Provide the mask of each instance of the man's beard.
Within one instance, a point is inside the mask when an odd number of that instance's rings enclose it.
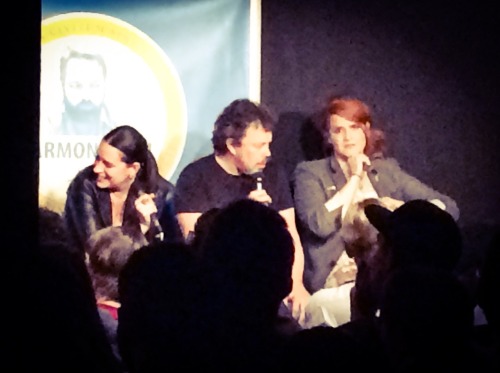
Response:
[[[65,114],[73,121],[82,122],[90,122],[94,123],[99,122],[103,104],[96,105],[90,101],[86,100],[81,101],[77,105],[73,105],[66,100],[68,99],[64,99]]]
[[[255,167],[250,169],[245,169],[244,171],[240,171],[240,173],[245,174],[251,176],[258,174],[263,172],[264,168],[259,168]]]
[[[244,170],[240,169],[239,170],[240,174],[244,174],[248,175],[253,176],[257,174],[262,174],[262,173],[267,165],[271,159],[271,157],[268,157],[265,162],[265,165],[263,166],[259,166],[257,165],[251,168],[247,167]]]

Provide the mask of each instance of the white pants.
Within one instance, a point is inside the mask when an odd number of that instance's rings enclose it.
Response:
[[[321,289],[311,295],[310,299],[306,307],[305,314],[306,312],[304,325],[300,325],[304,328],[311,328],[315,326],[324,325],[336,327],[349,321],[351,317],[350,300],[350,294],[351,290],[354,285],[354,282],[349,282],[337,287]]]

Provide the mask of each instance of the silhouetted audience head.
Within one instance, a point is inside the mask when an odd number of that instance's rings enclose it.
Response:
[[[302,330],[293,335],[286,344],[283,350],[283,357],[279,371],[287,372],[312,371],[322,371],[327,366],[336,371],[362,372],[379,369],[379,363],[367,348],[354,337],[341,328],[333,328],[329,326],[316,326],[311,328]]]
[[[365,213],[368,219],[380,233],[385,246],[389,246],[392,264],[397,267],[404,265],[421,265],[454,270],[460,259],[462,252],[462,237],[460,229],[456,222],[450,214],[430,202],[423,200],[410,200],[392,212],[384,207],[374,204],[365,206]]]
[[[392,272],[385,286],[380,309],[380,323],[381,339],[394,369],[399,372],[416,372],[432,367],[438,370],[457,371],[475,360],[472,349],[473,313],[473,302],[465,288],[455,275],[449,271],[435,268],[411,267]]]
[[[121,304],[119,315],[118,336],[121,354],[130,372],[156,372],[171,369],[217,369],[221,371],[254,371],[274,366],[282,337],[277,331],[276,324],[279,306],[292,287],[291,273],[294,255],[292,240],[285,221],[278,212],[258,202],[244,199],[233,203],[217,211],[203,229],[199,257],[194,256],[186,244],[158,244],[146,246],[134,252],[120,274],[119,293]]]
[[[208,232],[205,237],[203,248],[204,252],[202,264],[212,280],[217,282],[222,287],[214,288],[220,295],[224,291],[235,292],[231,296],[220,300],[228,307],[235,306],[237,301],[243,301],[241,305],[253,307],[266,305],[267,312],[272,313],[273,307],[278,308],[280,303],[289,293],[292,287],[291,272],[294,256],[293,242],[285,221],[278,212],[258,202],[248,199],[243,199],[234,202],[218,212],[211,224]]]
[[[192,251],[194,256],[200,259],[203,254],[203,249],[204,241],[210,229],[212,223],[215,217],[221,209],[215,207],[206,211],[200,215],[196,222],[194,227],[194,231],[190,232],[190,236],[188,236],[188,241],[190,245]]]
[[[293,242],[285,221],[279,213],[266,205],[249,199],[241,199],[230,204],[220,210],[211,223],[203,244],[203,255],[200,264],[200,275],[204,288],[199,305],[202,314],[212,322],[201,320],[199,345],[202,346],[209,365],[222,366],[226,369],[232,369],[248,371],[269,368],[275,361],[275,355],[285,335],[281,335],[278,314],[284,298],[290,293],[292,286],[291,274],[294,256]]]
[[[351,293],[351,319],[358,319],[362,317],[374,317],[380,306],[380,300],[384,284],[390,271],[407,267],[413,267],[436,268],[454,272],[462,254],[462,237],[460,229],[456,222],[450,214],[430,202],[423,200],[410,200],[392,212],[377,203],[367,204],[364,208],[365,214],[369,222],[379,232],[376,247],[370,256],[366,256],[358,262],[358,270],[355,286]]]
[[[147,244],[146,238],[139,236],[134,238],[124,232],[124,228],[119,226],[111,226],[99,230],[92,234],[87,243],[88,263],[88,267],[97,300],[101,299],[118,300],[118,280],[120,272],[134,251]]]
[[[133,253],[120,273],[119,282],[119,296],[121,304],[119,311],[118,340],[121,355],[129,373],[142,372],[157,372],[184,369],[197,366],[197,346],[193,345],[192,330],[192,318],[202,318],[203,314],[193,307],[193,301],[197,296],[197,287],[191,286],[193,280],[191,276],[194,260],[185,244],[178,243],[158,243],[145,246]]]
[[[29,317],[23,320],[23,325],[28,327],[29,333],[23,336],[25,344],[24,356],[18,361],[15,369],[19,371],[42,370],[54,372],[122,372],[122,368],[112,351],[99,316],[91,283],[84,261],[77,255],[73,255],[66,246],[59,243],[41,244],[33,261],[26,261],[26,271],[30,271],[31,282],[25,292],[30,309]],[[25,363],[30,369],[22,370]]]
[[[120,303],[118,286],[119,274],[129,259],[132,253],[148,243],[146,239],[143,235],[138,235],[134,238],[125,232],[126,228],[122,226],[110,226],[98,230],[91,235],[86,244],[87,264],[87,268],[91,278],[97,304],[101,319],[106,331],[108,339],[112,347],[116,357],[121,360],[117,338],[118,314]]]
[[[38,210],[39,215],[38,218],[38,233],[39,243],[44,244],[58,244],[56,243],[67,244],[68,242],[68,237],[64,220],[61,214],[57,212],[46,207],[40,206]]]
[[[497,231],[486,250],[485,256],[480,271],[477,292],[477,303],[482,310],[493,335],[494,342],[499,353],[500,351],[500,291],[499,287],[500,281],[500,232]]]

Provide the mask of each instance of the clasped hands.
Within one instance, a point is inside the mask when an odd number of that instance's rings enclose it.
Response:
[[[366,174],[366,168],[371,165],[371,161],[367,155],[362,153],[351,156],[347,160],[347,164],[349,168],[350,174],[351,176],[356,175],[363,179]]]

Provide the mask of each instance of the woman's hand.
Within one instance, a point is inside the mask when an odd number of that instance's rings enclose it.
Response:
[[[146,194],[148,193],[142,193],[135,201],[135,207],[139,215],[141,227],[141,230],[144,234],[149,229],[151,222],[151,214],[158,212],[156,205],[154,201],[154,193]]]
[[[357,175],[362,178],[364,175],[366,171],[366,166],[370,166],[371,162],[369,158],[366,154],[362,153],[356,155],[354,155],[348,158],[347,163],[349,167],[350,175]]]

